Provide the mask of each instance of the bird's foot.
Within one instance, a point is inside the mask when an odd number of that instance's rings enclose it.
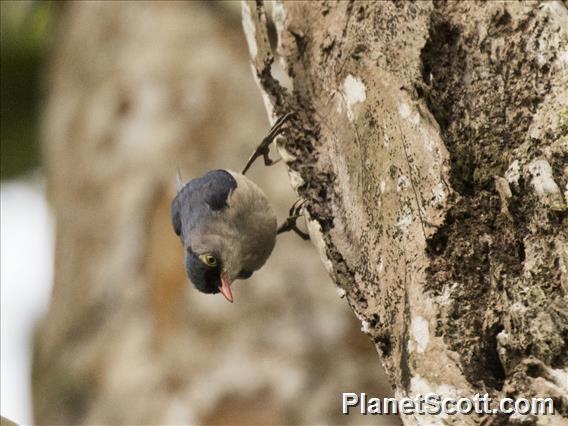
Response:
[[[304,232],[297,227],[297,219],[302,216],[301,209],[305,201],[306,200],[297,200],[290,209],[288,218],[279,226],[277,230],[277,235],[285,232],[292,231],[296,233],[300,237],[304,240],[310,240],[310,235]]]
[[[268,134],[262,141],[253,153],[247,162],[242,172],[243,176],[244,175],[257,158],[261,156],[263,157],[265,166],[270,166],[277,163],[280,160],[272,160],[269,155],[270,151],[270,145],[278,135],[281,132],[282,128],[286,121],[296,113],[290,112],[281,117],[277,121],[272,127]]]

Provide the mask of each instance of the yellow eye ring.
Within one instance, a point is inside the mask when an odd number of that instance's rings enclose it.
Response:
[[[210,267],[214,267],[217,266],[217,260],[214,255],[208,254],[204,254],[200,256],[200,258],[206,265]]]

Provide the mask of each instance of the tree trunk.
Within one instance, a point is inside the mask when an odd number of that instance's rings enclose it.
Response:
[[[271,9],[278,40],[276,52],[272,52],[263,2],[243,4],[243,24],[257,77],[272,118],[291,111],[297,112],[285,143],[281,145],[292,183],[305,204],[311,236],[330,275],[375,344],[398,397],[435,392],[443,396],[464,397],[487,392],[493,397],[553,397],[557,414],[554,421],[567,416],[568,307],[567,191],[568,173],[568,13],[565,3],[383,2],[325,2],[279,2]],[[465,424],[480,421],[474,416],[445,417],[448,423]],[[283,62],[287,75],[279,78],[272,71],[275,56]],[[530,416],[494,417],[488,419],[498,423],[508,420],[534,421]],[[408,416],[404,420],[410,425],[424,419]]]
[[[290,235],[281,235],[271,259],[250,280],[234,283],[235,304],[229,305],[222,296],[204,295],[190,287],[183,266],[183,249],[170,224],[170,203],[175,193],[176,167],[187,180],[219,167],[239,170],[270,127],[252,76],[240,18],[240,4],[225,2],[69,2],[63,15],[50,69],[43,133],[44,161],[57,228],[54,288],[50,308],[37,333],[33,373],[34,417],[38,424],[218,424],[355,424],[358,418],[340,416],[341,391],[357,390],[387,396],[389,391],[377,378],[381,372],[371,343],[362,335],[346,304],[340,302],[311,245]],[[295,199],[282,164],[265,169],[259,161],[248,173],[266,192],[282,221]]]

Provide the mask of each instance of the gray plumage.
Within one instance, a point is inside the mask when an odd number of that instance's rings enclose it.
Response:
[[[230,285],[236,279],[247,278],[263,266],[274,248],[277,231],[277,223],[275,214],[262,190],[253,182],[240,173],[224,170],[214,170],[185,184],[179,191],[172,203],[172,222],[175,232],[179,235],[185,250],[185,266],[190,279],[198,290],[207,293],[217,293],[221,291],[226,298],[232,301]]]

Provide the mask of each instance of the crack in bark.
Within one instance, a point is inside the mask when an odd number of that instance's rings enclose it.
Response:
[[[425,241],[427,237],[424,225],[424,220],[422,214],[422,208],[419,199],[415,184],[411,165],[406,145],[406,138],[402,131],[399,123],[397,123],[398,127],[401,137],[401,144],[403,148],[407,166],[408,166],[411,184],[417,207],[419,218],[421,226]]]

